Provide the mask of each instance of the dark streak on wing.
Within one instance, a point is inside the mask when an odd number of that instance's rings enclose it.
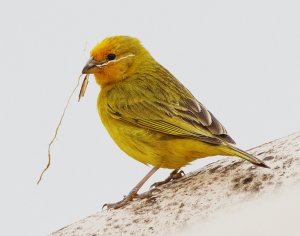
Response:
[[[222,140],[224,140],[229,143],[234,144],[235,144],[235,141],[227,134],[222,134],[220,135],[219,135]]]
[[[232,144],[235,144],[235,141],[228,135],[226,130],[221,123],[217,120],[215,116],[210,112],[199,102],[195,99],[193,100],[189,98],[187,98],[183,100],[185,101],[179,103],[181,107],[186,109],[176,109],[176,112],[180,118],[192,124],[201,128],[205,128],[210,131],[213,135],[215,135],[220,138],[220,139]]]

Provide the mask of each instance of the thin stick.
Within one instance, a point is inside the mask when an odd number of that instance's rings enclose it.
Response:
[[[77,88],[79,87],[80,81],[82,75],[79,76],[79,77],[76,85],[69,97],[66,104],[61,117],[55,131],[55,133],[53,137],[48,146],[48,162],[46,166],[40,175],[39,179],[38,179],[37,183],[38,185],[41,181],[44,174],[48,169],[50,167],[51,161],[51,147],[57,136],[58,132],[59,129],[61,125],[65,114],[68,106],[69,106],[70,101]]]
[[[81,97],[84,97],[85,93],[88,83],[88,75],[86,75],[82,83],[82,84],[79,95],[78,99],[78,103],[80,101]]]

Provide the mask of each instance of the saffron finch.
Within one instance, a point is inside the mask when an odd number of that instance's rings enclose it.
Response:
[[[82,74],[94,74],[96,81],[101,87],[97,102],[98,112],[103,123],[112,138],[123,151],[133,158],[147,165],[154,166],[151,170],[133,189],[124,199],[118,202],[104,205],[110,208],[118,208],[125,205],[134,198],[144,196],[136,194],[143,184],[160,168],[175,169],[164,183],[181,175],[179,169],[196,159],[214,155],[238,156],[258,166],[267,167],[265,163],[252,155],[235,147],[235,142],[228,134],[224,127],[209,110],[194,97],[189,90],[182,85],[168,70],[158,63],[142,45],[138,39],[127,36],[113,36],[105,39],[94,47],[90,53],[90,59],[83,69]]]

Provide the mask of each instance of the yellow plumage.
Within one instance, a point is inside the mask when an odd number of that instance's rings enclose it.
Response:
[[[159,168],[165,168],[178,169],[196,159],[216,155],[238,156],[260,166],[266,166],[263,162],[251,155],[233,146],[234,142],[220,122],[166,69],[156,61],[137,39],[125,36],[116,36],[105,39],[91,51],[91,58],[83,70],[84,74],[94,74],[97,82],[102,87],[97,102],[99,114],[103,123],[110,135],[119,147],[130,156],[143,163]]]

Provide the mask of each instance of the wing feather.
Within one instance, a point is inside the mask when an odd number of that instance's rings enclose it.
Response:
[[[226,130],[222,124],[216,119],[214,115],[210,112],[177,80],[167,71],[163,67],[163,71],[159,73],[165,76],[155,79],[155,83],[149,83],[149,77],[153,77],[153,74],[138,76],[134,79],[131,79],[129,83],[125,80],[112,88],[108,94],[108,102],[107,106],[109,112],[113,118],[122,120],[138,126],[159,132],[176,136],[196,139],[213,144],[221,144],[222,142],[235,143],[233,139],[228,135]]]

